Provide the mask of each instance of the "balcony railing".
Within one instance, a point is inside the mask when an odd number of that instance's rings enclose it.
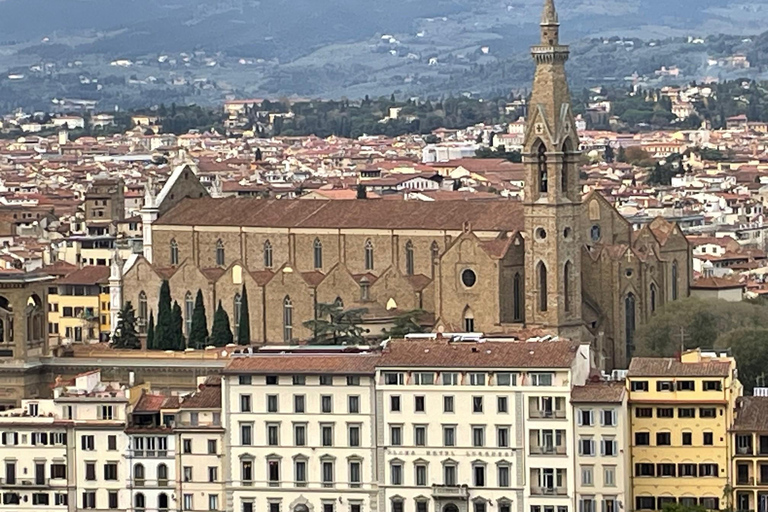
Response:
[[[567,489],[564,487],[531,487],[531,495],[544,496],[548,495],[557,496],[563,496],[567,494]]]
[[[531,446],[530,453],[532,455],[566,455],[566,446]]]
[[[432,485],[432,492],[433,498],[443,498],[467,500],[469,495],[468,487],[465,485]]]
[[[738,446],[736,450],[737,455],[751,455],[753,454],[753,450],[751,446]]]
[[[541,410],[531,409],[529,415],[531,419],[563,419],[567,416],[564,410]]]
[[[6,488],[45,488],[54,484],[56,479],[45,478],[41,481],[34,478],[23,478],[17,477],[9,481],[7,478],[0,478],[0,486]],[[60,481],[58,485],[62,485]],[[62,480],[61,478],[56,480]]]

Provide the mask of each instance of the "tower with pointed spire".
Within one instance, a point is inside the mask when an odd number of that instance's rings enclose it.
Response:
[[[579,184],[579,142],[572,112],[565,70],[570,50],[559,42],[559,19],[553,0],[545,0],[540,24],[541,38],[539,44],[532,47],[532,54],[536,67],[524,142],[524,160],[526,175],[524,197],[526,242],[525,247],[526,275],[526,323],[541,326],[559,335],[577,339],[581,338],[582,325],[581,300],[581,227],[579,223],[581,212],[581,192]]]

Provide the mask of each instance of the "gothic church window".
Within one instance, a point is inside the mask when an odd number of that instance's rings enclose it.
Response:
[[[514,301],[513,306],[513,319],[517,322],[522,321],[522,308],[523,304],[522,287],[522,277],[520,273],[515,273],[513,281],[513,297]]]
[[[539,145],[537,159],[539,178],[539,191],[542,193],[546,193],[548,190],[547,158],[546,153],[546,148],[543,143]]]
[[[236,294],[234,298],[234,302],[233,307],[235,332],[237,332],[239,327],[242,315],[241,313],[242,305],[242,299],[240,294]]]
[[[563,156],[561,174],[561,189],[564,193],[567,192],[568,184],[568,179],[569,167],[567,159],[570,151],[570,145],[567,140],[563,145],[562,150]]]
[[[290,342],[293,338],[292,332],[293,326],[293,305],[291,300],[289,296],[284,297],[283,310],[283,337],[285,342]]]
[[[263,250],[264,266],[266,268],[273,268],[273,250],[271,242],[268,239],[264,244]]]
[[[625,299],[625,340],[627,361],[631,358],[633,347],[634,338],[636,323],[636,301],[633,293],[628,293]]]
[[[405,257],[406,275],[414,275],[414,250],[412,242],[409,240],[405,246]]]
[[[548,308],[547,285],[547,271],[546,267],[543,262],[539,262],[537,271],[538,275],[539,295],[539,312],[546,312]]]
[[[222,240],[218,240],[216,246],[216,266],[224,266],[225,262],[225,258],[224,247]]]
[[[672,300],[678,300],[678,264],[676,260],[672,264],[671,274],[672,294]]]
[[[142,290],[139,294],[138,302],[139,302],[138,308],[139,322],[139,332],[142,334],[146,333],[147,325],[148,312],[147,299],[147,294]]]
[[[322,244],[319,239],[315,239],[313,247],[314,257],[314,269],[322,269],[323,265],[323,261]]]
[[[179,250],[177,241],[173,238],[170,243],[170,257],[171,265],[179,265]]]
[[[564,267],[563,285],[564,283],[564,308],[565,312],[569,312],[571,308],[571,301],[570,284],[572,265],[570,261],[567,261]]]
[[[365,243],[364,253],[365,265],[365,270],[374,270],[374,260],[373,245],[370,239],[367,239]]]
[[[657,288],[656,286],[653,282],[650,286],[650,310],[652,313],[655,312],[656,308],[657,300]]]
[[[188,291],[185,296],[185,323],[187,336],[191,331],[191,327],[194,310],[194,303],[193,298],[191,292]]]

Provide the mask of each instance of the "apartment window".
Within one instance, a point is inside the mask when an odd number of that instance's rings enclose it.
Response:
[[[657,471],[656,475],[659,477],[675,477],[676,473],[676,468],[675,464],[667,463],[661,463],[657,465]]]
[[[636,392],[645,392],[649,391],[649,385],[648,381],[632,381],[631,384],[631,391]]]
[[[400,396],[391,396],[390,399],[390,410],[393,412],[400,412],[401,408],[401,403]]]
[[[531,386],[553,386],[553,373],[530,373],[531,381]]]
[[[580,499],[579,504],[579,512],[595,512],[595,501],[593,497],[584,496]]]
[[[82,508],[87,509],[96,509],[96,491],[85,491],[82,495]],[[135,508],[139,508],[138,506]]]
[[[117,509],[118,507],[118,492],[116,491],[109,491],[108,494],[108,508],[112,510]]]
[[[279,446],[279,426],[276,424],[268,424],[267,427],[267,444],[270,446]]]
[[[673,418],[674,416],[674,409],[672,408],[657,408],[657,417],[660,418]]]
[[[650,463],[635,463],[635,476],[639,477],[643,476],[652,477],[655,475],[655,468],[654,464]]]
[[[267,412],[273,413],[277,413],[278,411],[278,396],[276,395],[268,395],[267,398]]]
[[[485,487],[486,483],[486,469],[485,465],[481,464],[474,464],[472,470],[473,468],[473,482],[475,487]]]
[[[252,445],[252,436],[253,426],[250,424],[240,424],[240,441],[241,445],[247,446]]]
[[[601,454],[604,456],[617,456],[617,443],[615,439],[611,438],[603,438],[601,441]]]
[[[583,426],[593,426],[593,411],[590,409],[581,409],[579,412],[579,424]]]
[[[349,473],[350,487],[355,488],[361,488],[361,461],[350,461],[349,466]]]
[[[635,410],[635,416],[638,418],[652,418],[653,416],[653,409],[649,407],[637,407]]]
[[[594,440],[590,437],[582,437],[579,441],[579,451],[580,455],[587,456],[595,456]]]
[[[712,407],[713,408],[700,408],[699,411],[699,417],[702,418],[715,418],[716,416],[716,409]]]
[[[351,447],[360,447],[360,425],[350,425],[348,428],[348,445]]]
[[[66,468],[67,468],[66,464],[60,463],[55,464],[51,464],[50,469],[51,479],[66,479],[66,472],[67,474]]]
[[[208,439],[207,442],[207,446],[208,454],[217,454],[217,440],[215,439]]]
[[[615,426],[616,424],[615,411],[612,409],[604,409],[601,414],[602,420],[602,426]]]
[[[218,506],[219,500],[219,496],[216,494],[209,494],[208,497],[208,510],[211,511],[218,511],[219,509],[219,504]]]
[[[95,481],[96,479],[96,467],[95,463],[91,462],[87,462],[85,465],[85,480],[90,481]]]
[[[208,466],[208,482],[210,483],[214,483],[218,481],[218,468],[214,466],[210,466],[209,468]]]
[[[279,376],[277,375],[268,375],[265,377],[265,381],[266,385],[278,385],[279,383]]]
[[[473,396],[472,399],[473,412],[476,413],[482,413],[483,411],[483,397],[481,396]]]
[[[510,487],[510,467],[505,464],[500,464],[497,468],[497,473],[498,486],[503,488]]]
[[[604,497],[602,504],[602,512],[618,512],[618,506],[615,497]]]
[[[658,392],[667,391],[673,391],[674,389],[674,382],[672,381],[657,381],[656,386]]]
[[[503,426],[505,427],[497,427],[497,443],[498,447],[503,448],[509,447],[509,427]]]
[[[251,385],[252,383],[252,376],[250,375],[238,375],[238,384],[241,385]]]
[[[427,427],[423,425],[415,425],[414,428],[414,446],[426,446],[427,442],[426,438],[427,436]]]
[[[278,460],[267,460],[268,485],[271,487],[275,487],[279,486],[280,480],[280,464]]]
[[[711,432],[704,432],[703,435],[703,445],[708,446],[714,445],[713,444],[713,433]]]
[[[678,417],[681,418],[695,418],[695,408],[679,408],[678,411]]]
[[[242,460],[241,463],[241,480],[246,483],[249,483],[253,481],[253,461],[249,460]]]
[[[322,425],[321,428],[322,442],[322,446],[329,447],[333,446],[333,425]]]
[[[677,383],[677,390],[680,391],[694,391],[695,389],[695,382],[691,380],[678,380]]]
[[[32,505],[49,505],[49,493],[32,493]]]
[[[183,497],[183,510],[188,511],[193,510],[193,494],[184,494]]]
[[[452,447],[456,445],[456,426],[443,426],[443,445],[446,447]]]
[[[443,465],[443,477],[445,486],[453,486],[457,485],[457,468],[455,464],[451,463],[449,464],[447,463]]]
[[[604,486],[609,487],[616,487],[616,466],[603,466],[603,480]]]
[[[297,413],[304,413],[305,411],[305,396],[303,395],[294,395],[294,412]]]
[[[453,372],[443,372],[441,375],[442,385],[454,386],[459,384],[459,373]]]
[[[415,396],[414,399],[414,408],[415,412],[425,412],[425,397],[423,396]]]
[[[472,426],[472,442],[474,447],[481,447],[485,446],[485,426]]]
[[[118,468],[116,462],[111,462],[104,464],[104,480],[113,481],[118,480],[117,473]]]
[[[359,386],[360,384],[360,376],[358,375],[350,375],[346,377],[346,380],[347,386]]]
[[[114,411],[113,406],[101,405],[98,409],[98,419],[105,420],[114,420]]]
[[[427,486],[427,466],[424,464],[415,464],[414,468],[415,478],[415,482],[417,486]]]
[[[508,397],[504,396],[498,396],[497,399],[497,412],[500,413],[508,413]]]
[[[55,493],[54,496],[54,504],[58,506],[67,506],[68,504],[68,495],[65,493]]]
[[[637,496],[636,499],[636,507],[635,505],[636,510],[656,510],[656,502],[654,497],[650,496]]]
[[[403,468],[402,463],[398,461],[399,462],[394,462],[390,463],[390,479],[391,485],[402,485],[403,481],[403,471],[402,473]]]
[[[294,478],[296,487],[306,487],[307,483],[306,460],[295,460],[294,465]]]
[[[496,378],[496,384],[499,386],[511,386],[516,385],[516,374],[511,373],[507,372],[500,372],[495,374]]]
[[[581,484],[584,486],[593,486],[594,484],[593,466],[581,466]]]
[[[403,385],[405,380],[404,373],[394,372],[386,372],[382,375],[384,375],[384,384],[389,385]]]
[[[325,395],[321,396],[321,411],[324,413],[331,413],[332,411],[332,396],[330,395]]]
[[[682,445],[687,446],[691,446],[692,444],[692,433],[690,432],[683,432],[682,435]]]
[[[413,383],[416,385],[434,385],[434,373],[430,372],[418,372],[413,374]]]
[[[656,432],[656,446],[671,446],[671,432]]]
[[[398,425],[390,425],[390,446],[402,446],[402,427]]]
[[[443,407],[444,413],[453,413],[454,411],[454,397],[452,396],[443,396]]]
[[[182,452],[185,454],[191,454],[192,452],[192,440],[190,439],[183,439],[182,442]]]
[[[294,433],[294,446],[306,446],[306,424],[295,424],[293,429]]]
[[[682,463],[678,465],[678,476],[683,477],[696,477],[698,472],[697,471],[697,465],[694,463]]]
[[[322,481],[323,487],[333,487],[334,479],[334,471],[333,462],[329,461],[325,461],[321,463]]]
[[[251,395],[240,395],[240,411],[243,412],[251,412]]]
[[[348,412],[351,414],[356,414],[360,412],[360,397],[356,395],[349,395],[348,398]]]
[[[95,440],[93,435],[82,435],[81,438],[81,449],[87,451],[95,451]]]
[[[707,510],[719,510],[719,498],[713,497],[701,497],[700,500],[700,506]]]
[[[107,439],[108,450],[113,451],[117,450],[117,436],[113,435],[109,435]]]
[[[292,384],[295,385],[305,385],[306,383],[306,376],[304,375],[293,375],[292,380]]]
[[[473,386],[484,386],[486,383],[486,373],[469,373],[469,384]]]
[[[706,391],[721,391],[722,389],[722,383],[721,381],[713,380],[705,380],[707,381],[703,381],[703,390]]]
[[[193,468],[190,466],[184,466],[183,469],[183,481],[186,482],[192,482],[193,480]]]

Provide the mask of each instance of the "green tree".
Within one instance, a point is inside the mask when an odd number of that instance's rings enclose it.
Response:
[[[196,298],[192,318],[188,343],[191,348],[202,349],[207,345],[209,333],[207,326],[207,320],[205,308],[202,291],[199,288]]]
[[[131,302],[127,302],[121,309],[118,315],[118,322],[115,329],[115,333],[112,338],[112,347],[119,349],[141,349],[141,343],[136,330],[136,318],[134,309]]]
[[[177,301],[174,301],[172,309],[173,331],[173,339],[172,337],[173,345],[169,348],[172,350],[183,351],[186,347],[183,331],[183,317],[181,308]]]
[[[720,348],[730,348],[737,364],[740,380],[746,391],[752,390],[756,385],[765,386],[768,375],[768,328],[760,327],[749,327],[732,330],[720,336],[715,345]]]
[[[707,512],[707,510],[704,506],[698,505],[684,505],[680,503],[667,503],[662,507],[662,512]]]
[[[237,343],[241,345],[249,345],[251,341],[250,330],[249,303],[248,305],[247,287],[243,283],[241,298],[240,313],[239,311],[240,319],[237,335]]]
[[[211,331],[210,344],[217,347],[222,347],[232,343],[233,341],[233,335],[231,330],[229,316],[223,308],[221,301],[220,300],[216,311],[215,311],[213,323]]]
[[[146,345],[147,350],[157,350],[155,333],[156,332],[155,325],[154,314],[151,310],[147,328]]]
[[[407,311],[395,317],[393,327],[389,330],[384,331],[387,336],[393,338],[403,338],[408,334],[421,333],[428,332],[427,328],[421,325],[419,321],[426,312],[420,309],[414,309],[416,310]]]
[[[619,162],[626,163],[627,161],[627,157],[625,148],[622,146],[620,146],[619,149],[617,156],[617,161]]]
[[[155,339],[155,349],[162,350],[173,349],[174,342],[173,323],[170,286],[168,280],[163,280],[160,288],[157,311],[158,311],[157,322],[154,335]]]
[[[342,304],[335,303],[318,303],[316,309],[316,318],[303,323],[302,325],[313,332],[312,343],[328,345],[357,345],[362,343],[366,330],[361,327],[362,321],[362,316],[369,311],[364,308],[359,308],[344,310]]]
[[[365,186],[361,183],[359,183],[356,188],[356,199],[366,199],[367,197],[367,190]]]

